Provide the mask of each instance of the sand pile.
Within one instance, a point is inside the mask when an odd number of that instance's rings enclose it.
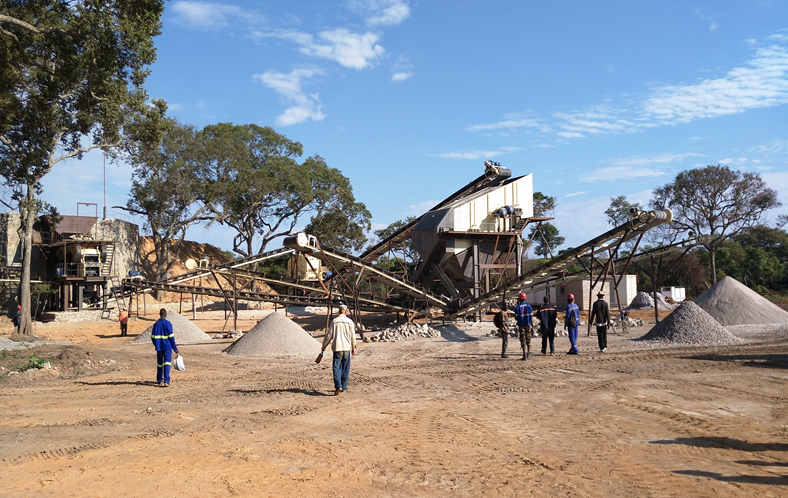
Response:
[[[743,342],[728,331],[710,315],[692,301],[685,301],[666,318],[653,327],[649,332],[637,340],[647,340],[674,343],[710,345],[719,345],[738,344]]]
[[[204,332],[196,325],[188,319],[177,313],[169,312],[166,317],[172,324],[176,344],[193,344],[207,342],[213,340],[210,336]],[[153,324],[135,338],[131,343],[139,344],[143,343],[150,344]]]
[[[236,355],[263,356],[296,356],[314,359],[320,353],[321,344],[302,328],[290,319],[282,312],[274,312],[259,322],[250,330],[223,351],[229,354]]]
[[[723,325],[757,325],[788,324],[788,313],[742,283],[731,277],[726,277],[716,283],[697,298],[695,302]]]
[[[376,335],[370,338],[370,341],[377,342],[393,342],[405,340],[410,340],[418,338],[440,337],[442,332],[426,324],[419,325],[411,322],[402,324],[394,327],[383,329]]]

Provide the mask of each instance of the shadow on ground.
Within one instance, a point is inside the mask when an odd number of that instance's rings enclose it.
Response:
[[[676,444],[699,447],[710,448],[731,449],[736,450],[753,452],[764,451],[788,451],[788,443],[754,443],[731,438],[721,437],[692,437],[688,438],[678,438],[670,440],[659,440],[651,441],[652,444]]]
[[[285,388],[281,389],[232,389],[228,391],[238,394],[247,395],[267,394],[282,393],[302,394],[309,396],[330,396],[327,393],[315,390],[309,390],[298,388]]]
[[[689,476],[704,477],[724,482],[745,483],[772,485],[788,485],[788,475],[778,476],[765,476],[743,475],[725,475],[713,472],[694,470],[677,470],[673,473]]]
[[[150,386],[158,387],[157,383],[153,381],[106,381],[96,382],[80,381],[76,381],[75,384],[85,385],[92,386],[108,386],[127,385]]]
[[[448,341],[453,342],[459,342],[478,341],[480,338],[473,336],[469,335],[457,327],[453,325],[446,325],[439,328],[442,337]]]
[[[767,368],[777,368],[788,369],[788,354],[720,354],[711,353],[707,354],[702,354],[685,357],[683,359],[691,359],[711,361],[725,361],[742,362],[743,366]]]

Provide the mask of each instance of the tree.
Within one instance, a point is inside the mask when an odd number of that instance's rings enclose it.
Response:
[[[353,203],[350,210],[331,209],[313,217],[309,224],[305,227],[305,231],[316,236],[323,247],[330,248],[350,253],[361,249],[367,241],[366,233],[371,227],[371,214],[362,203]]]
[[[391,250],[395,258],[400,258],[403,263],[414,266],[419,261],[420,257],[419,253],[413,246],[412,240],[409,238],[399,246]],[[416,220],[415,215],[401,220],[394,221],[386,227],[382,229],[375,230],[374,234],[378,242],[384,240],[403,229],[407,225]],[[398,263],[391,261],[393,267]],[[370,247],[374,245],[373,243]]]
[[[296,159],[302,155],[302,145],[286,138],[269,127],[222,123],[204,128],[200,135],[202,144],[200,176],[205,187],[202,200],[215,220],[234,229],[236,233],[233,242],[234,251],[246,256],[262,253],[270,242],[293,232],[301,221],[311,215],[315,228],[336,222],[341,215],[362,227],[368,226],[370,216],[364,205],[355,201],[349,179],[338,170],[329,167],[320,156],[310,156],[300,163]],[[342,244],[355,243],[354,227],[348,226],[349,231],[333,241]]]
[[[551,256],[556,249],[565,242],[565,238],[559,235],[559,230],[555,225],[546,221],[534,224],[528,234],[529,240],[536,242],[535,253],[544,257]],[[535,217],[547,217],[551,216],[555,208],[556,202],[554,196],[548,196],[540,192],[534,192],[533,197],[533,209]]]
[[[199,164],[195,158],[197,154],[196,133],[192,127],[179,124],[174,120],[165,116],[166,105],[158,100],[153,108],[148,110],[129,126],[129,136],[126,152],[127,161],[133,166],[132,184],[125,210],[145,217],[145,228],[151,232],[156,263],[155,276],[157,280],[165,278],[174,261],[171,257],[172,242],[184,240],[187,228],[197,222],[212,220],[198,200],[203,187],[197,175]]]
[[[788,233],[780,229],[759,225],[744,230],[727,241],[721,246],[718,252],[718,268],[721,273],[732,276],[748,285],[761,291],[768,289],[781,290],[788,286]]]
[[[632,203],[627,200],[626,196],[620,195],[615,197],[611,197],[611,201],[609,207],[604,212],[608,219],[609,224],[614,227],[618,226],[629,220],[631,211],[633,210],[642,210],[642,206],[637,202]]]
[[[684,171],[678,174],[673,182],[655,190],[651,205],[655,209],[671,208],[675,219],[671,225],[663,225],[663,229],[673,233],[691,231],[698,237],[698,243],[709,253],[712,281],[717,282],[716,252],[726,239],[759,222],[766,211],[780,205],[773,189],[768,188],[759,175],[754,173],[743,173],[722,165],[710,165],[705,167]]]
[[[83,0],[78,2],[65,0],[34,1],[12,0],[5,2],[4,14],[0,15],[0,54],[4,62],[0,72],[0,174],[15,193],[23,218],[23,263],[20,296],[23,313],[18,330],[20,334],[32,334],[30,307],[30,264],[32,252],[32,235],[38,197],[42,192],[41,179],[59,163],[67,158],[79,158],[89,150],[117,145],[125,118],[131,111],[144,105],[146,97],[143,85],[148,73],[147,66],[156,60],[153,37],[159,34],[163,0]]]

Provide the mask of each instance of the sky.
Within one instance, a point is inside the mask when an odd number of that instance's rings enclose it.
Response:
[[[774,0],[695,2],[571,2],[376,0],[299,1],[167,1],[161,35],[156,38],[158,58],[145,85],[150,96],[167,100],[171,116],[198,127],[219,122],[266,125],[303,144],[305,156],[319,155],[351,180],[356,198],[371,210],[374,229],[423,211],[480,174],[486,159],[500,162],[517,174],[533,173],[535,190],[557,197],[556,222],[568,246],[584,242],[609,228],[603,212],[614,195],[647,204],[653,189],[670,182],[682,170],[720,163],[742,171],[756,172],[775,190],[784,206],[770,216],[788,212],[788,3]],[[64,214],[76,214],[77,201],[103,203],[103,157],[97,151],[57,167],[44,179],[45,197]],[[111,205],[126,204],[131,171],[121,163],[108,166],[108,216],[129,218]],[[232,233],[215,225],[190,228],[188,238],[232,249]],[[79,214],[93,214],[93,207],[79,206]]]

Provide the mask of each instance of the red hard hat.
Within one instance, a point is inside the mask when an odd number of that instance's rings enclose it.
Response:
[[[21,310],[22,309],[21,305],[18,305],[17,308],[17,310]]]
[[[574,300],[574,295],[575,294],[569,293],[567,297],[569,299]]]
[[[525,300],[526,298],[526,293],[523,291],[521,291],[518,296],[521,300]]]

